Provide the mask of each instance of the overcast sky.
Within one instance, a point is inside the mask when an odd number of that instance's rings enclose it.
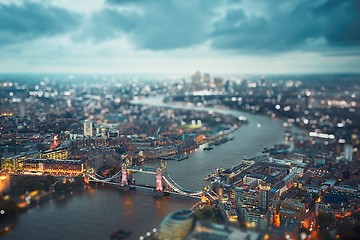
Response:
[[[360,1],[354,0],[165,0],[0,0],[0,72],[124,73],[145,73],[190,74],[197,70],[218,74],[248,74],[307,73],[335,73],[360,72]]]

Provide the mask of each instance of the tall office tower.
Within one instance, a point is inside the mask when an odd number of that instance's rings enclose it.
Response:
[[[205,84],[208,85],[209,85],[211,81],[210,74],[208,73],[204,73],[203,79]]]
[[[26,109],[25,104],[26,103],[22,102],[19,104],[20,116],[20,117],[24,117],[25,115]]]
[[[262,183],[262,184],[259,185],[260,191],[260,204],[261,210],[265,212],[269,210],[269,196],[270,186],[267,184]]]
[[[350,144],[344,144],[343,153],[344,151],[343,155],[344,153],[344,157],[347,161],[351,162],[353,157],[353,146]]]
[[[270,212],[263,209],[262,205],[268,208],[268,196],[260,189],[256,187],[255,188],[243,187],[235,187],[235,195],[236,205],[238,210],[240,214],[240,220],[248,226],[254,228],[261,230],[265,230],[269,226],[270,222]],[[262,199],[264,195],[267,200],[263,201]]]
[[[108,137],[109,128],[106,126],[101,126],[100,129],[101,137],[106,138]]]
[[[193,87],[199,87],[201,84],[201,73],[198,71],[192,75],[191,78],[192,83]]]
[[[218,77],[216,77],[215,79],[214,77],[214,82],[216,86],[217,89],[220,90],[222,89],[224,84],[224,80],[222,78]]]
[[[87,137],[92,137],[93,135],[93,123],[92,121],[87,119],[87,120],[84,121],[84,136]]]
[[[255,190],[249,188],[237,187],[235,189],[235,199],[237,207],[240,213],[242,219],[245,220],[247,213],[248,209],[258,209],[259,205],[258,196],[258,192]]]

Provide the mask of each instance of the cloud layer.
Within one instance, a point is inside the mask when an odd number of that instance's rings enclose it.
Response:
[[[214,48],[239,49],[246,51],[253,51],[274,52],[300,49],[301,50],[319,51],[328,50],[333,47],[358,47],[360,44],[360,2],[348,0],[340,1],[332,0],[324,1],[304,0],[302,1],[277,1],[275,5],[273,1],[264,1],[263,4],[267,10],[266,15],[249,15],[240,8],[230,9],[226,12],[225,17],[214,23],[214,30],[212,34],[212,43]]]
[[[148,51],[148,56],[174,51],[184,50],[196,53],[197,49],[207,48],[210,55],[217,54],[221,57],[226,55],[237,56],[269,56],[297,52],[317,54],[326,57],[332,56],[355,57],[357,62],[360,51],[360,1],[354,0],[295,0],[291,1],[279,0],[244,0],[240,1],[232,0],[196,0],[190,1],[174,0],[94,0],[94,7],[87,11],[82,10],[92,2],[86,1],[82,4],[75,4],[69,0],[63,0],[55,5],[53,1],[43,0],[4,0],[0,5],[0,49],[3,58],[7,52],[14,54],[14,49],[21,47],[22,54],[26,53],[26,46],[31,46],[40,41],[47,41],[46,46],[54,45],[55,48],[67,48],[72,51],[84,42],[88,48],[105,49],[109,52],[117,41],[120,50],[138,52]],[[67,39],[66,45],[58,39]],[[44,54],[49,52],[48,48]]]
[[[94,39],[99,40],[109,37],[118,36],[125,33],[131,40],[137,48],[155,50],[161,50],[181,48],[203,43],[207,40],[210,35],[213,5],[207,1],[176,1],[172,0],[166,1],[127,1],[120,1],[110,0],[104,9],[95,13],[92,18],[94,32],[88,32]]]
[[[0,3],[0,46],[3,45],[30,41],[37,38],[59,35],[73,30],[80,25],[81,21],[80,15],[60,8],[48,5],[46,6],[36,3],[26,1],[19,5],[12,4],[6,5]]]

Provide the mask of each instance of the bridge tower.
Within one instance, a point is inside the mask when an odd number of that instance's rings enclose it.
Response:
[[[87,184],[89,184],[90,180],[89,176],[86,174],[84,176],[84,182]]]
[[[158,198],[164,196],[163,186],[162,173],[163,171],[161,167],[158,167],[156,171],[156,187],[154,195],[154,197]]]
[[[206,191],[203,191],[201,195],[201,202],[204,203],[208,203],[209,201],[208,197],[206,195]]]
[[[120,190],[126,191],[130,190],[130,188],[128,182],[128,178],[127,167],[125,163],[122,164],[121,179],[120,186]]]
[[[121,180],[121,184],[124,185],[128,185],[128,180],[127,171],[127,167],[125,163],[122,164]]]

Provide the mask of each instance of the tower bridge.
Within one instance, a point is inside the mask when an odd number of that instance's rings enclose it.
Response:
[[[97,182],[101,183],[114,185],[118,185],[120,189],[125,190],[129,190],[131,187],[147,189],[154,191],[154,197],[161,197],[165,193],[180,195],[195,198],[200,198],[207,194],[203,191],[192,191],[185,188],[179,185],[166,171],[166,164],[161,163],[159,167],[155,168],[144,166],[129,166],[124,163],[123,162],[121,170],[110,177],[104,177],[94,173],[89,172],[85,174],[89,182]],[[155,175],[155,186],[140,184],[135,183],[132,177],[132,174],[138,172],[146,174],[151,174]]]

